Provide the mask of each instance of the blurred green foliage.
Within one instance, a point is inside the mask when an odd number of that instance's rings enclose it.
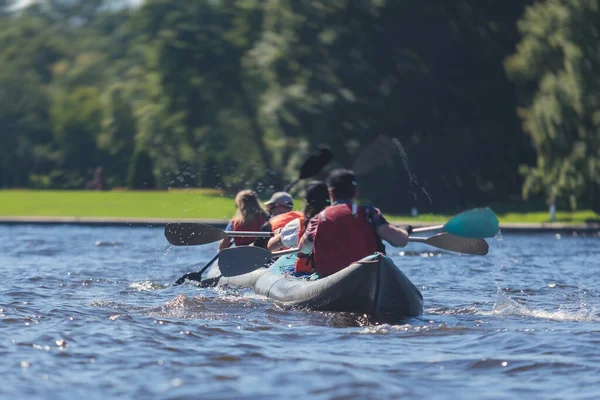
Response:
[[[598,183],[598,99],[597,0],[506,1],[484,0],[429,0],[418,2],[383,0],[147,0],[138,8],[127,8],[118,0],[48,0],[23,9],[1,7],[9,2],[0,0],[0,187],[85,188],[90,170],[102,165],[107,188],[125,187],[136,149],[143,149],[157,188],[216,187],[231,193],[249,187],[266,192],[277,190],[296,175],[301,161],[318,143],[330,144],[335,154],[334,166],[349,167],[379,135],[397,138],[398,149],[374,152],[383,156],[359,177],[362,198],[392,212],[406,213],[413,205],[423,212],[448,211],[485,203],[507,201],[522,196],[548,196],[578,207],[596,204]]]
[[[528,9],[519,23],[519,29],[522,35],[515,54],[507,59],[506,66],[510,76],[518,85],[522,106],[520,110],[525,131],[530,135],[536,148],[537,162],[535,167],[522,167],[527,176],[523,189],[524,197],[544,193],[549,202],[555,201],[559,206],[575,209],[591,208],[600,213],[600,2],[596,0],[547,0]]]

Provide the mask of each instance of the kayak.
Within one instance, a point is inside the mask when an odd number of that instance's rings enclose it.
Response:
[[[355,312],[369,315],[378,321],[388,323],[399,323],[407,318],[421,315],[423,311],[423,298],[421,293],[394,263],[391,259],[379,252],[360,260],[340,271],[324,278],[318,278],[314,275],[295,276],[293,271],[296,258],[295,254],[280,257],[269,269],[262,268],[254,286],[256,293],[267,297],[285,306],[325,311],[340,311]]]

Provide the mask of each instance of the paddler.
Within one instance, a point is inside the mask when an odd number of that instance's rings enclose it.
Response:
[[[289,222],[270,239],[267,246],[269,251],[274,251],[294,247],[298,245],[299,240],[303,235],[309,220],[327,207],[330,203],[328,188],[325,182],[321,181],[312,181],[307,187],[305,194],[305,205],[301,216]],[[312,258],[303,254],[296,260],[295,271],[298,274],[313,274]]]
[[[286,192],[275,192],[272,196],[265,204],[270,215],[270,219],[261,227],[260,231],[270,232],[274,232],[284,227],[289,222],[295,219],[302,217],[302,212],[297,211],[293,211],[294,201],[292,196]],[[268,238],[257,238],[254,242],[254,246],[267,248]]]
[[[251,190],[242,190],[235,196],[235,203],[237,210],[235,215],[226,228],[227,231],[258,231],[268,219],[269,215],[260,202],[255,192]],[[219,251],[230,247],[234,242],[236,246],[249,245],[255,240],[251,237],[242,237],[230,238],[228,237],[221,240],[218,247]]]
[[[412,230],[410,226],[405,230],[389,224],[379,209],[371,206],[361,206],[355,203],[358,193],[355,175],[352,170],[342,169],[336,169],[331,172],[327,180],[328,190],[332,205],[326,208],[310,220],[298,246],[303,254],[312,253],[315,269],[320,277],[328,276],[345,268],[354,262],[374,253],[385,251],[381,239],[385,240],[395,247],[404,247],[408,242],[408,236]]]

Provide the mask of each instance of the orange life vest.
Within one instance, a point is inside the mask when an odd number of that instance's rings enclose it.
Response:
[[[261,215],[261,216],[258,220],[246,222],[247,223],[243,225],[241,221],[236,219],[232,220],[233,231],[250,231],[255,232],[260,231],[265,222],[265,217]],[[253,243],[256,238],[252,237],[235,237],[234,242],[236,246],[249,245]]]
[[[284,213],[273,217],[268,221],[271,226],[271,230],[274,231],[277,229],[285,227],[285,225],[293,220],[300,218],[303,218],[303,213],[296,211],[289,211],[291,212]]]
[[[363,207],[353,204],[340,204],[326,208],[318,214],[318,224],[315,232],[313,253],[316,270],[320,277],[328,276],[343,269],[352,263],[378,251],[376,236],[375,232],[366,219]]]

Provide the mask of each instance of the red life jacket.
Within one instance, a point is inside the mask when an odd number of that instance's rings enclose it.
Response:
[[[250,231],[255,232],[260,231],[265,222],[265,217],[261,215],[260,219],[253,221],[249,221],[244,224],[239,220],[236,219],[232,220],[233,231]],[[234,237],[234,242],[236,246],[249,245],[253,243],[256,238],[252,237]]]
[[[341,204],[325,208],[318,216],[318,222],[315,234],[313,251],[316,270],[320,277],[328,276],[343,269],[352,263],[378,251],[376,236],[375,232],[366,219],[363,207],[353,204]]]

